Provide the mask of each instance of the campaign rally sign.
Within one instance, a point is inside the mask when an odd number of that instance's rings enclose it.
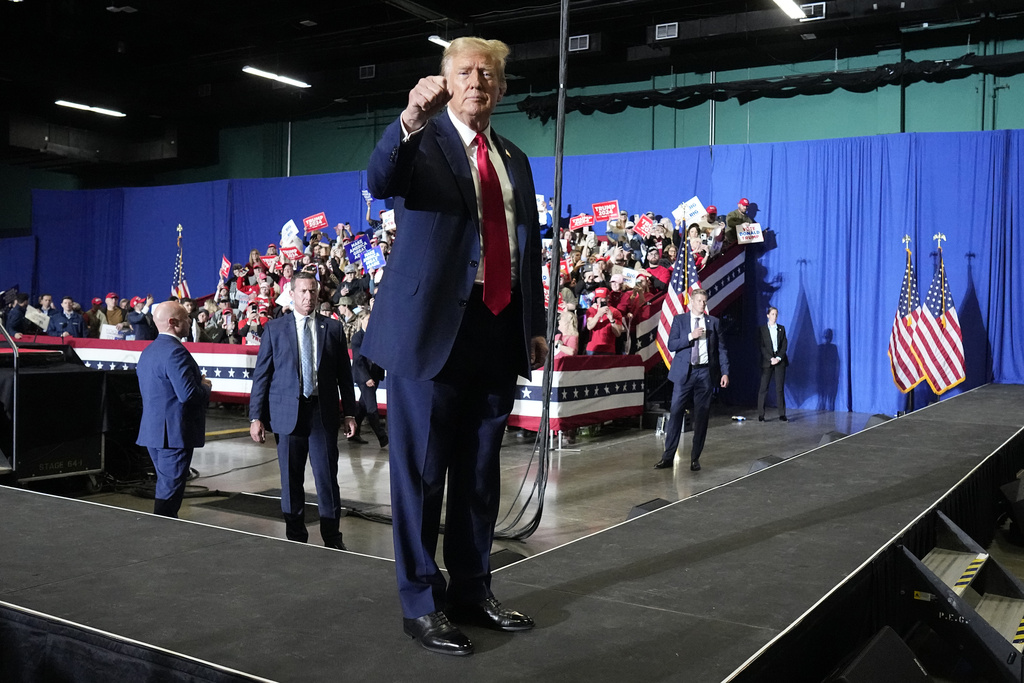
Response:
[[[378,247],[365,251],[362,256],[364,270],[371,271],[384,267],[387,264],[381,247]]]
[[[361,233],[357,238],[345,245],[346,254],[349,262],[354,263],[362,260],[364,253],[370,250],[370,237],[365,233]]]
[[[764,241],[762,229],[759,223],[749,223],[737,226],[737,241],[741,244],[759,243]]]
[[[683,225],[688,226],[692,223],[699,222],[703,216],[707,213],[705,208],[698,198],[695,196],[681,205],[683,209]]]
[[[278,260],[278,256],[261,256],[260,258],[262,262],[268,270],[273,270]]]
[[[304,233],[311,233],[328,227],[328,223],[324,212],[321,212],[303,219],[304,229]]]
[[[366,203],[371,203],[373,198],[371,194],[368,190],[364,189],[360,191],[363,198]]]
[[[222,264],[219,273],[222,280],[227,280],[231,272],[232,263],[227,259],[226,255],[222,255]]]
[[[395,211],[393,209],[381,212],[380,216],[385,230],[395,230],[396,226],[395,217]]]
[[[595,217],[587,214],[581,214],[570,218],[570,230],[576,230],[595,225]]]
[[[302,257],[302,251],[300,248],[293,246],[289,246],[287,247],[282,247],[280,251],[284,255],[292,261],[296,263],[300,261]]]
[[[606,221],[618,218],[619,210],[617,199],[600,203],[592,204],[593,213],[596,221]]]
[[[646,214],[641,216],[635,224],[633,229],[635,233],[643,238],[648,237],[655,222]]]

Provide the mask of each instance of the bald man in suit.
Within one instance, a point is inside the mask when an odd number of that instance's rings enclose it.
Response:
[[[205,444],[205,414],[211,391],[211,382],[203,376],[196,362],[182,344],[181,339],[187,332],[190,320],[187,312],[178,302],[161,302],[154,308],[153,317],[158,334],[140,355],[136,370],[143,402],[143,411],[137,445],[147,447],[157,473],[154,514],[176,518],[182,502],[194,449]]]

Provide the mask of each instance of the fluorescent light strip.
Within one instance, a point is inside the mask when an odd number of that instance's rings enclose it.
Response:
[[[428,41],[447,49],[450,45],[450,41],[447,41],[441,38],[437,35],[432,35],[428,37]]]
[[[310,84],[294,79],[258,69],[250,66],[245,66],[242,70],[247,73],[283,83],[289,85],[301,88],[310,88]]]
[[[791,19],[801,19],[806,18],[806,16],[802,9],[792,0],[773,0]]]
[[[114,117],[124,117],[127,115],[118,111],[71,102],[63,100],[57,100],[54,104],[61,106],[82,110]]]

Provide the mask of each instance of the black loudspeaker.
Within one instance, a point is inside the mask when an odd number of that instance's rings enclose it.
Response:
[[[866,423],[865,428],[869,428],[888,421],[894,418],[884,414],[875,414],[870,416]]]
[[[526,558],[526,556],[511,550],[505,549],[500,549],[490,554],[490,566],[491,570],[510,565],[518,562]]]
[[[1010,515],[1019,532],[1024,534],[1024,487],[1021,480],[1017,479],[1000,486],[1000,490],[1008,502],[1010,510]]]
[[[925,683],[933,680],[925,671],[910,649],[890,627],[884,626],[865,646],[837,675],[829,680],[838,683],[875,683],[882,681],[889,683]]]
[[[818,445],[821,446],[828,444],[848,436],[846,433],[839,431],[831,431],[823,435]]]
[[[633,507],[628,514],[627,519],[628,520],[669,505],[671,501],[659,498],[656,498]]]
[[[770,455],[754,461],[748,471],[748,474],[764,469],[772,465],[780,463],[784,460],[781,456]]]

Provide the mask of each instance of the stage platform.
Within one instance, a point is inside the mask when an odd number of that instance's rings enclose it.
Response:
[[[720,681],[739,674],[752,659],[1013,436],[1024,426],[1024,386],[987,385],[663,507],[653,512],[495,571],[493,589],[500,600],[535,617],[537,629],[513,635],[466,627],[478,651],[465,659],[428,654],[402,635],[391,561],[9,488],[0,488],[0,600],[8,611],[26,609],[266,679],[286,681],[354,680],[623,681]]]

